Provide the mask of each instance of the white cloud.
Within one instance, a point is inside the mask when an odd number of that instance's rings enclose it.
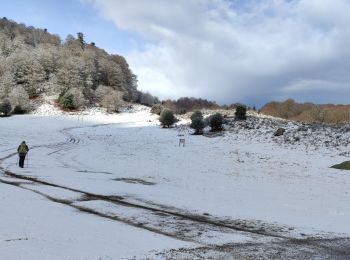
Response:
[[[333,100],[345,101],[344,95],[350,95],[350,88],[339,88],[335,86],[346,86],[350,81],[349,71],[350,45],[350,2],[346,0],[313,0],[287,1],[281,0],[243,1],[207,0],[83,0],[94,5],[106,19],[112,20],[119,28],[138,32],[145,41],[145,48],[131,52],[126,56],[134,72],[138,75],[140,88],[149,91],[162,97],[197,96],[216,100],[220,102],[230,102],[243,101],[251,104],[255,102],[262,103],[278,98],[292,97],[302,101],[308,98],[315,102],[326,102],[331,92]],[[319,92],[328,90],[326,96]],[[316,86],[322,81],[321,87]]]

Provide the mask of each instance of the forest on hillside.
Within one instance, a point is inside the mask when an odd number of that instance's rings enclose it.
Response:
[[[6,114],[15,113],[23,113],[30,109],[30,100],[45,95],[58,97],[57,102],[64,109],[77,109],[88,106],[103,106],[110,112],[116,112],[123,102],[135,102],[150,106],[157,103],[162,103],[164,107],[170,108],[177,113],[184,113],[195,109],[208,108],[214,109],[219,107],[216,103],[205,99],[184,97],[174,100],[166,100],[162,102],[150,93],[137,90],[137,78],[130,68],[125,58],[119,55],[111,54],[96,46],[94,42],[86,43],[82,32],[78,32],[76,36],[68,35],[64,41],[57,35],[51,34],[45,29],[41,29],[17,23],[4,17],[0,21],[0,111]]]
[[[58,35],[51,34],[45,29],[39,29],[2,18],[0,22],[0,102],[10,104],[13,110],[21,111],[28,109],[29,99],[37,97],[43,94],[50,95],[59,95],[59,103],[64,107],[71,109],[93,104],[98,102],[110,109],[116,109],[121,100],[130,101],[137,101],[143,98],[153,98],[151,95],[143,97],[137,89],[137,80],[124,57],[119,55],[111,55],[93,43],[85,43],[84,33],[79,32],[76,37],[69,34],[63,42]]]

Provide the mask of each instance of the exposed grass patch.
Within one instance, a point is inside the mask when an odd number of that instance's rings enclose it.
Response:
[[[350,170],[350,161],[344,161],[346,162],[342,162],[342,163],[331,166],[331,168],[339,169],[344,170]]]

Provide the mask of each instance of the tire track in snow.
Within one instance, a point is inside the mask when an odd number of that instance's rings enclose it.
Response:
[[[350,238],[344,238],[327,239],[319,238],[309,238],[311,239],[297,240],[288,240],[265,242],[261,243],[257,242],[249,243],[232,243],[214,246],[208,246],[193,248],[186,248],[166,250],[162,252],[158,252],[148,256],[150,260],[154,258],[169,259],[191,259],[195,260],[208,259],[293,259],[297,260],[302,259],[324,259],[331,260],[335,259],[340,260],[346,260],[350,259]]]
[[[251,253],[253,248],[259,248],[264,252],[267,250],[285,253],[289,251],[293,252],[299,250],[299,248],[310,250],[331,256],[340,259],[347,259],[350,255],[350,239],[346,237],[328,238],[307,237],[303,238],[298,238],[271,234],[238,229],[235,227],[224,224],[199,215],[190,215],[179,212],[174,212],[157,208],[153,208],[126,201],[123,197],[99,195],[51,183],[27,176],[23,176],[9,172],[5,172],[5,175],[18,179],[29,181],[36,184],[33,188],[28,182],[13,182],[0,180],[1,183],[7,184],[31,191],[43,196],[51,201],[69,206],[82,212],[124,223],[131,226],[184,241],[196,243],[199,247],[188,249],[171,250],[160,254],[166,255],[170,254],[176,257],[184,253],[188,256],[199,256],[204,253],[210,251],[222,252],[223,251],[228,252],[232,255],[239,254]],[[124,217],[123,215],[113,214],[91,207],[78,203],[85,201],[97,201],[108,202],[122,206],[122,211],[129,209],[127,208],[138,209],[143,214],[151,213],[153,217],[158,216],[153,225],[147,224],[137,219]],[[179,229],[178,223],[185,225],[185,232],[192,228],[195,233],[198,229],[206,229],[211,232],[216,231],[226,234],[230,231],[237,235],[244,234],[248,234],[249,240],[229,243],[220,241],[214,236],[212,240],[207,237],[202,237],[196,233],[189,236],[183,233],[180,226],[180,230],[178,233],[175,229]],[[66,190],[73,191],[83,196],[78,199],[70,199],[58,198],[36,189],[38,185],[49,186]],[[175,227],[173,230],[164,228],[162,221],[174,223]],[[337,241],[341,241],[343,245],[339,246]],[[302,251],[299,256],[303,255]]]
[[[4,175],[15,178],[24,180],[31,181],[35,183],[58,188],[75,192],[85,195],[88,199],[85,201],[102,201],[130,208],[134,208],[158,214],[161,216],[170,216],[176,219],[178,218],[186,220],[192,223],[199,223],[220,228],[226,229],[237,232],[243,232],[249,234],[273,238],[291,239],[296,237],[286,235],[282,235],[275,231],[271,232],[267,230],[258,227],[254,227],[253,222],[249,225],[244,226],[240,224],[229,223],[226,221],[222,221],[216,220],[206,215],[201,215],[188,212],[177,209],[172,211],[169,207],[163,207],[163,208],[159,205],[157,206],[144,203],[138,203],[129,201],[125,198],[121,196],[110,196],[93,193],[52,183],[33,177],[17,174],[5,170]]]

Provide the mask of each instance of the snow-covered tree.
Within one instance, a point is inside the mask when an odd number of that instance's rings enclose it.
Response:
[[[96,94],[98,100],[102,106],[102,107],[106,108],[108,112],[118,112],[120,107],[123,103],[122,98],[122,93],[119,91],[115,90],[110,87],[100,85],[96,90],[95,94]]]
[[[56,74],[58,67],[58,62],[60,57],[59,52],[59,48],[55,46],[48,46],[44,45],[46,46],[40,46],[33,51],[34,55],[34,57],[40,64],[44,70],[45,74],[45,80],[49,80],[51,74]]]
[[[13,88],[14,88],[15,84],[13,77],[13,76],[10,71],[5,71],[0,78],[0,100],[5,99]]]
[[[50,74],[49,79],[43,82],[39,87],[41,92],[46,94],[47,95],[53,95],[58,94],[60,93],[58,88],[57,77],[55,74]]]
[[[44,70],[42,66],[35,57],[33,53],[22,50],[23,51],[13,53],[9,58],[8,64],[13,76],[13,79],[16,85],[20,85],[24,87],[30,96],[36,96],[39,92],[39,85],[43,82],[45,78],[45,74]]]
[[[73,104],[75,108],[79,108],[83,107],[86,103],[85,97],[84,96],[81,90],[82,89],[77,88],[73,88],[69,90],[68,93],[69,94],[73,96]]]
[[[28,110],[29,108],[29,96],[25,89],[23,87],[19,86],[16,86],[9,94],[9,100],[13,109],[15,112],[16,113],[20,113]]]
[[[65,57],[65,59],[60,65],[60,67],[57,72],[57,81],[61,88],[68,89],[73,88],[77,88],[82,89],[84,86],[84,77],[83,73],[84,69],[84,64],[82,60],[76,57]]]

